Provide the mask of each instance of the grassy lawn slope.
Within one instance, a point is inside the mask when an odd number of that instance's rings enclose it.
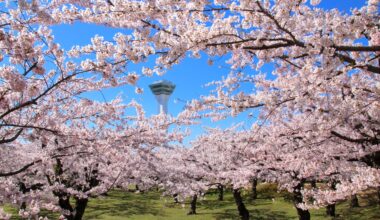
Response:
[[[213,219],[217,220],[228,219],[239,219],[238,215],[231,192],[226,192],[224,201],[217,201],[217,194],[213,192],[208,193],[205,197],[198,200],[197,209],[197,215],[188,216],[186,214],[189,208],[188,202],[184,205],[174,203],[172,198],[162,197],[160,192],[153,191],[142,193],[125,192],[117,190],[113,190],[105,197],[90,200],[89,205],[85,212],[84,219],[89,220],[123,220],[127,219],[134,220],[204,220]],[[290,219],[297,219],[296,211],[293,206],[290,200],[290,195],[286,193],[277,193],[275,187],[268,184],[260,184],[258,187],[259,195],[257,200],[251,202],[247,191],[244,196],[245,203],[250,213],[251,219],[257,220]],[[380,219],[380,209],[373,194],[363,194],[359,196],[360,208],[350,208],[348,201],[338,204],[337,209],[338,219],[367,220],[374,219]],[[325,215],[325,208],[317,210],[311,210],[312,219],[322,220],[331,218]],[[50,219],[57,219],[57,215],[49,215]],[[15,217],[12,219],[19,219]]]

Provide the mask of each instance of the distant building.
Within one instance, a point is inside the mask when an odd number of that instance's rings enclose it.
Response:
[[[150,88],[152,92],[155,96],[158,103],[158,113],[163,114],[161,113],[167,114],[168,112],[168,101],[176,86],[172,82],[165,80],[159,80],[161,81],[157,81],[149,85]]]

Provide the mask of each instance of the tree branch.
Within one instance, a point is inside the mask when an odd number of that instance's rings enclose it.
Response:
[[[5,123],[7,124],[0,124],[0,127],[5,127],[7,126],[12,127],[25,128],[29,128],[41,130],[48,131],[54,134],[58,134],[58,131],[47,128],[39,127],[40,126],[27,125],[23,125],[11,124]]]
[[[0,177],[6,177],[15,175],[20,173],[26,170],[30,167],[36,164],[37,163],[42,162],[42,160],[38,160],[34,161],[28,164],[17,170],[3,173],[0,173]]]
[[[380,140],[375,138],[370,138],[372,139],[366,138],[362,138],[356,139],[349,137],[343,135],[335,131],[331,131],[330,133],[335,136],[349,142],[356,143],[361,143],[359,144],[366,143],[370,143],[375,145],[376,144],[380,144]]]
[[[16,140],[22,132],[23,130],[24,129],[20,129],[12,138],[7,139],[3,138],[4,139],[0,140],[0,144],[3,144],[12,142]]]
[[[337,51],[341,51],[362,52],[375,52],[380,51],[380,46],[374,45],[376,46],[343,46],[335,45],[331,47],[335,48]]]

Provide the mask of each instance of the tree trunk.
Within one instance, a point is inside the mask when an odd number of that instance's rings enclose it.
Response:
[[[313,188],[317,188],[316,180],[312,180],[311,183],[311,187]]]
[[[326,213],[328,216],[335,217],[335,204],[329,204],[326,208]],[[336,190],[336,182],[337,181],[333,180],[330,182],[330,186],[332,190]]]
[[[352,208],[359,207],[359,204],[357,195],[356,194],[351,197],[350,207]]]
[[[335,204],[329,204],[326,208],[326,213],[328,216],[335,217]]]
[[[87,198],[83,199],[76,199],[76,203],[74,220],[82,220],[82,218],[84,214],[85,210],[87,206],[88,200]]]
[[[18,185],[19,185],[19,189],[24,195],[27,191],[27,190],[26,186],[23,182],[19,182]],[[26,209],[26,202],[22,202],[20,206],[20,209]]]
[[[84,213],[88,203],[88,198],[80,198],[74,197],[76,201],[74,209],[70,202],[70,195],[65,192],[53,191],[53,193],[58,199],[58,203],[61,209],[66,210],[64,217],[68,220],[82,220]],[[98,186],[100,181],[98,179],[98,164],[96,164],[96,168],[91,171],[91,173],[87,173],[88,169],[86,166],[83,171],[86,171],[86,180],[90,187],[85,187],[82,189],[84,193],[94,187]],[[63,170],[61,161],[57,158],[57,163],[55,167],[55,174],[60,177],[63,173]],[[33,188],[40,188],[40,185],[34,185]],[[47,176],[49,183],[51,181],[49,176]]]
[[[253,178],[252,181],[252,186],[251,199],[253,200],[257,199],[257,182],[258,182],[256,178]]]
[[[296,208],[299,219],[300,220],[310,220],[310,214],[308,210],[304,210],[298,207],[297,208],[297,204],[302,203],[303,201],[303,200],[301,192],[302,187],[303,188],[304,183],[302,180],[294,189],[293,197],[295,208]]]
[[[244,204],[242,199],[241,194],[239,189],[233,189],[233,194],[235,201],[236,204],[238,209],[239,215],[241,218],[241,220],[249,220],[249,213]]]
[[[218,190],[218,199],[219,201],[223,201],[224,197],[224,186],[221,184],[220,184],[217,186]]]
[[[177,203],[175,204],[179,203],[178,198],[178,194],[176,193],[172,195],[174,200],[174,203]]]
[[[68,220],[82,220],[85,210],[87,206],[88,200],[87,198],[83,199],[75,198],[76,199],[75,208],[72,207],[70,203],[70,197],[66,195],[62,194],[59,197],[59,202],[58,200],[59,205],[61,208],[69,211],[69,213],[65,214],[64,217]]]
[[[378,201],[379,206],[380,204],[380,187],[378,187],[377,191]],[[380,62],[380,61],[379,60],[379,62]]]
[[[195,215],[196,213],[196,209],[197,195],[193,195],[190,205],[190,209],[188,213],[186,214],[191,215]]]
[[[59,195],[58,196],[59,200],[58,203],[60,207],[61,208],[68,211],[68,213],[63,215],[68,220],[74,220],[73,211],[73,209],[70,203],[70,196],[69,196],[65,194],[61,194]]]

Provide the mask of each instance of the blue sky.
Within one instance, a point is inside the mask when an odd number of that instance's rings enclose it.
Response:
[[[179,64],[175,66],[163,76],[144,77],[138,82],[138,86],[144,89],[144,93],[140,95],[134,93],[134,88],[130,86],[126,86],[107,90],[102,93],[104,95],[93,93],[90,95],[92,99],[102,100],[104,96],[109,101],[118,94],[122,93],[127,102],[133,99],[142,104],[148,116],[157,113],[157,104],[155,98],[149,89],[148,85],[157,80],[164,79],[169,80],[176,84],[176,88],[169,102],[169,113],[176,116],[183,108],[185,104],[183,101],[174,102],[175,99],[187,101],[198,98],[209,93],[210,89],[203,86],[210,81],[221,79],[222,76],[228,75],[229,71],[229,65],[225,63],[225,58],[221,58],[211,66],[207,64],[207,57],[203,55],[201,59],[188,58]],[[90,43],[91,38],[97,34],[103,36],[107,40],[112,40],[115,33],[120,32],[126,33],[128,30],[117,29],[101,26],[79,23],[75,23],[70,25],[66,24],[52,27],[55,38],[65,49],[69,49],[74,45],[85,45]],[[337,8],[341,11],[344,11],[348,13],[351,8],[363,6],[366,0],[322,0],[322,3],[318,6],[327,9]],[[213,123],[208,120],[203,120],[204,126],[213,126],[228,127],[232,124],[238,123],[242,121],[248,122],[246,126],[254,122],[254,118],[247,119],[247,113],[246,113],[235,118],[231,118],[221,122]],[[188,140],[193,138],[201,132],[201,128],[198,126],[192,128],[194,132]],[[129,70],[138,72],[141,71],[141,65],[131,65]],[[270,71],[270,68],[266,70]]]

